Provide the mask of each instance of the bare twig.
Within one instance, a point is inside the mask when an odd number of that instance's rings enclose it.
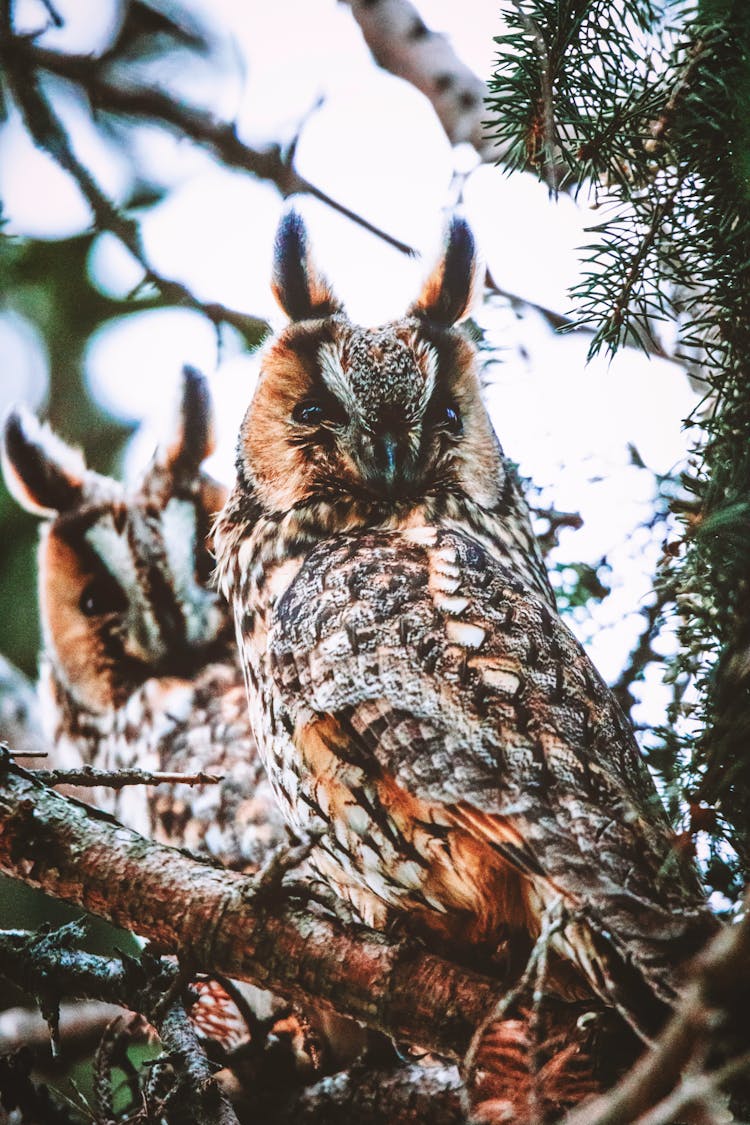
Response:
[[[648,1112],[639,1117],[637,1125],[670,1125],[685,1118],[686,1112],[702,1104],[715,1102],[717,1096],[727,1084],[750,1070],[750,1052],[746,1052],[713,1071],[687,1075],[670,1095]],[[726,1121],[725,1107],[720,1104],[721,1116],[713,1119],[718,1124]]]
[[[260,150],[240,141],[234,125],[220,121],[198,108],[181,104],[158,87],[125,85],[108,78],[96,60],[61,54],[39,48],[21,39],[9,39],[0,50],[0,58],[14,62],[19,76],[27,83],[33,81],[33,68],[73,80],[83,87],[93,107],[109,113],[141,119],[173,129],[211,152],[228,166],[240,168],[273,183],[284,197],[297,193],[310,195],[405,254],[415,255],[414,248],[393,236],[318,188],[297,172],[291,159],[292,150],[285,150],[276,144]],[[244,316],[214,304],[212,318],[230,323]],[[120,238],[123,219],[120,215],[117,227],[107,226]],[[160,282],[151,275],[150,279],[164,292]],[[20,68],[21,64],[28,69],[25,75]],[[260,328],[265,329],[265,322],[259,322]],[[176,285],[180,283],[166,282],[168,286]]]
[[[612,690],[626,715],[630,715],[636,700],[631,691],[632,686],[640,677],[648,664],[663,659],[653,650],[653,641],[658,632],[659,620],[666,606],[673,598],[673,592],[664,583],[656,588],[654,602],[641,611],[641,615],[644,620],[644,625],[635,643],[628,656],[627,661],[618,679],[612,686]]]
[[[495,1006],[485,1017],[476,1029],[463,1062],[463,1073],[470,1076],[476,1067],[478,1053],[484,1036],[491,1025],[503,1020],[521,997],[532,981],[536,992],[546,967],[549,944],[553,936],[564,928],[568,918],[561,905],[557,902],[557,917],[553,917],[553,909],[548,909],[545,913],[540,934],[530,954],[524,970],[515,986],[505,991]]]
[[[211,1066],[200,1043],[194,1026],[182,1002],[176,999],[160,1018],[158,1024],[159,1035],[167,1050],[179,1082],[181,1102],[188,1111],[184,1117],[197,1125],[240,1125],[235,1112],[214,1076]]]
[[[7,49],[0,54],[13,96],[29,132],[36,144],[50,155],[73,178],[91,209],[97,229],[112,232],[139,262],[145,273],[145,280],[155,286],[168,301],[193,307],[204,313],[216,324],[224,322],[236,328],[249,339],[256,340],[267,332],[269,327],[266,321],[231,309],[221,304],[200,302],[184,284],[160,275],[148,262],[137,223],[125,215],[108,199],[91,174],[74,153],[65,128],[40,89],[36,76],[24,69],[17,53]],[[3,31],[8,35],[7,27],[0,30],[0,43]]]
[[[313,833],[292,845],[282,845],[274,850],[255,876],[256,893],[268,897],[280,890],[285,875],[301,866],[309,856],[316,843],[320,838],[320,833]]]
[[[177,772],[167,772],[151,771],[134,768],[115,770],[108,770],[87,766],[78,768],[64,769],[34,770],[34,776],[43,783],[52,786],[60,785],[91,786],[104,786],[118,790],[126,786],[139,785],[182,784],[189,786],[222,783],[223,777],[202,772],[192,774]]]
[[[106,1027],[119,1013],[120,1007],[96,1001],[86,1002],[64,1003],[60,1005],[60,1040],[66,1054],[91,1047]],[[37,1010],[23,1007],[7,1009],[0,1014],[0,1056],[12,1053],[23,1046],[42,1052],[49,1052],[49,1029],[46,1021]]]
[[[81,1125],[86,1118],[74,1107],[42,1085],[36,1085],[31,1078],[32,1059],[30,1053],[23,1051],[0,1058],[0,1120],[4,1123],[12,1120],[27,1123],[42,1122],[46,1125]],[[2,1110],[14,1111],[18,1110],[21,1116],[8,1117]]]
[[[97,1115],[103,1125],[116,1125],[112,1084],[112,1071],[117,1064],[126,1071],[131,1079],[134,1077],[132,1064],[128,1060],[127,1045],[134,1041],[136,1034],[142,1038],[147,1034],[148,1023],[139,1014],[118,1012],[108,1023],[101,1035],[93,1060],[92,1068],[93,1076],[93,1090],[96,1103]],[[134,1097],[137,1091],[133,1090]]]

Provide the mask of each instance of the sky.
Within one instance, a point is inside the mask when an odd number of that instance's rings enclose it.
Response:
[[[582,514],[582,529],[563,531],[552,563],[609,561],[610,596],[570,620],[606,679],[615,681],[639,632],[664,531],[639,527],[652,513],[656,474],[672,473],[685,458],[689,443],[680,424],[698,401],[679,365],[629,349],[586,365],[589,336],[581,331],[557,335],[535,305],[565,315],[572,311],[568,291],[580,275],[579,249],[601,215],[565,196],[555,203],[535,177],[480,164],[469,146],[452,149],[426,97],[375,65],[347,5],[330,0],[221,0],[188,5],[197,16],[209,12],[216,42],[211,63],[144,65],[143,75],[235,122],[240,138],[254,145],[297,138],[295,166],[310,182],[420,252],[411,260],[313,198],[292,200],[307,221],[316,260],[355,320],[373,325],[403,313],[440,248],[447,213],[457,204],[469,220],[495,283],[517,299],[491,298],[473,313],[493,347],[486,399],[501,443],[541,492],[541,502]],[[269,289],[273,235],[285,204],[276,189],[241,172],[226,170],[188,144],[145,126],[133,134],[139,175],[169,188],[163,201],[140,216],[146,253],[158,271],[186,283],[197,296],[282,323]],[[181,366],[188,362],[209,374],[217,406],[219,447],[208,468],[229,482],[236,434],[257,374],[258,359],[244,354],[230,332],[219,341],[211,323],[187,308],[138,312],[106,324],[91,340],[85,357],[89,389],[108,411],[141,425],[127,451],[123,472],[133,474],[146,463],[160,434],[166,434]],[[53,239],[81,232],[90,226],[89,209],[68,177],[32,145],[14,111],[0,131],[0,193],[8,220],[6,233]],[[496,5],[480,0],[417,0],[424,21],[449,35],[462,59],[487,79],[500,26]],[[36,332],[16,315],[0,314],[0,411],[19,398],[44,412],[46,357]],[[72,89],[56,84],[55,101],[79,155],[114,201],[125,200],[132,185],[133,169],[111,139],[98,132]],[[41,35],[40,44],[59,50],[97,53],[111,39],[123,11],[111,0],[56,0],[66,26]],[[88,267],[101,291],[124,296],[139,282],[142,269],[112,235],[102,234],[94,241]],[[669,695],[652,668],[635,719],[659,724]],[[30,31],[45,26],[44,6],[36,0],[19,0],[16,22]],[[646,468],[634,466],[630,446],[635,446]]]

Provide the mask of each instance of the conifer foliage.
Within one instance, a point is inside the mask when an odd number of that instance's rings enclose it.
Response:
[[[573,295],[579,322],[593,328],[591,352],[615,351],[628,342],[651,348],[657,322],[672,318],[679,326],[678,354],[705,385],[705,398],[690,420],[696,443],[693,468],[684,483],[691,494],[681,508],[685,534],[662,580],[669,583],[679,617],[681,647],[670,673],[682,686],[662,758],[664,774],[677,774],[693,832],[707,830],[711,854],[707,872],[710,885],[734,899],[750,871],[750,539],[750,47],[750,8],[741,0],[704,0],[700,3],[652,3],[647,0],[515,0],[507,14],[508,32],[497,39],[499,54],[489,102],[496,136],[506,147],[511,165],[536,167],[554,189],[591,192],[603,217],[585,248],[582,279]]]

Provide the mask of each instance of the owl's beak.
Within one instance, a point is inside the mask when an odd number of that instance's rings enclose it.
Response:
[[[403,479],[402,467],[399,462],[399,444],[394,434],[387,432],[379,435],[373,442],[373,449],[375,464],[377,468],[377,482],[382,488],[386,495],[391,496],[396,492]]]

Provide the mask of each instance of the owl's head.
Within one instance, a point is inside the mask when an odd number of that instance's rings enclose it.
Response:
[[[57,678],[77,702],[90,711],[104,712],[125,702],[134,689],[154,675],[187,675],[202,663],[227,626],[226,608],[209,585],[213,564],[207,539],[213,517],[224,501],[224,489],[200,470],[213,447],[212,409],[207,385],[201,374],[185,368],[177,420],[169,441],[159,449],[134,490],[88,469],[82,456],[25,410],[15,409],[5,421],[2,464],[8,488],[21,505],[43,520],[39,556],[39,592],[45,655]]]
[[[496,440],[481,398],[473,347],[456,325],[468,313],[476,271],[475,243],[468,227],[460,218],[452,221],[443,255],[404,317],[376,329],[355,326],[310,258],[302,219],[292,211],[283,219],[277,235],[273,290],[291,322],[266,348],[257,389],[240,432],[237,464],[239,484],[250,487],[265,510],[284,513],[304,504],[349,497],[384,510],[414,505],[431,496],[462,492],[486,508],[498,501],[500,459]]]

